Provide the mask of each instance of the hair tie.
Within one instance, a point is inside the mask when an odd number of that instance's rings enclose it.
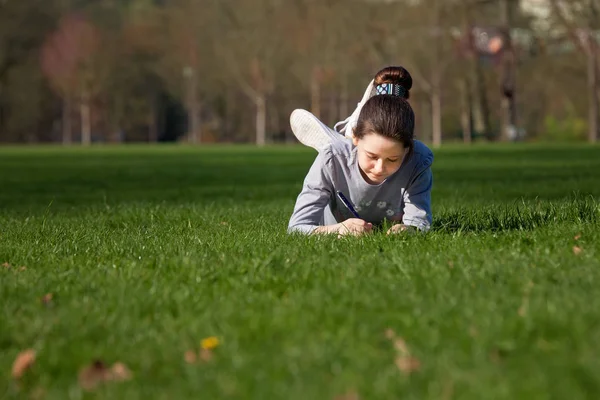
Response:
[[[402,86],[398,84],[387,83],[385,84],[380,84],[376,86],[376,95],[386,95],[386,94],[390,95],[399,96],[404,98],[406,94],[406,89]]]

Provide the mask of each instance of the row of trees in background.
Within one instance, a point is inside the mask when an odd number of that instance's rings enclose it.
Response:
[[[416,81],[410,99],[418,117],[417,136],[438,146],[444,141],[461,140],[468,144],[473,140],[552,139],[597,141],[600,86],[598,80],[598,0],[528,0],[548,7],[545,21],[525,11],[526,0],[128,0],[117,1],[65,0],[32,0],[0,2],[0,142],[102,142],[180,140],[196,143],[222,141],[267,143],[292,139],[287,118],[294,108],[307,108],[330,125],[349,116],[374,73],[385,65],[405,65]]]

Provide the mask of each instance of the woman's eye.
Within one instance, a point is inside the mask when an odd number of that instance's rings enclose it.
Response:
[[[377,160],[377,157],[375,156],[370,156],[368,157],[372,160]]]
[[[395,159],[391,160],[393,159],[388,159],[389,162],[394,163],[398,161],[400,159]]]

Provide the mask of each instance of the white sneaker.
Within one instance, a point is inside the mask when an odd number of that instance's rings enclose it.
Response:
[[[360,112],[365,103],[372,97],[376,95],[376,90],[374,86],[374,80],[372,80],[367,87],[364,94],[362,99],[357,105],[357,107],[353,113],[346,119],[335,124],[334,129],[337,132],[344,135],[346,137],[352,139],[353,137],[353,131],[356,126]]]
[[[313,148],[318,151],[320,151],[335,140],[345,140],[341,134],[328,127],[310,112],[302,109],[296,109],[291,114],[290,119],[290,123],[292,131],[298,140],[305,145]]]

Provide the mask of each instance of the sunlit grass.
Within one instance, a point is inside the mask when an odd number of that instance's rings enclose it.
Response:
[[[600,393],[600,202],[600,147],[519,145],[452,147],[435,152],[433,201],[434,227],[428,235],[389,236],[379,233],[361,238],[305,237],[284,233],[295,199],[315,153],[300,147],[273,147],[261,150],[250,147],[108,147],[88,149],[20,148],[0,149],[0,265],[0,298],[0,398],[23,398],[42,393],[44,398],[61,399],[85,396],[77,380],[80,369],[99,359],[110,365],[120,360],[133,372],[132,380],[102,385],[92,393],[107,398],[174,398],[333,399],[340,394],[357,393],[361,399],[435,399],[596,398]],[[399,354],[385,334],[389,328],[402,338],[420,368],[401,372],[395,362]],[[35,348],[37,361],[18,383],[11,379],[11,365],[19,351]],[[200,340],[215,336],[219,343],[211,360],[188,364],[183,354],[202,345]],[[49,303],[40,299],[51,292]]]

